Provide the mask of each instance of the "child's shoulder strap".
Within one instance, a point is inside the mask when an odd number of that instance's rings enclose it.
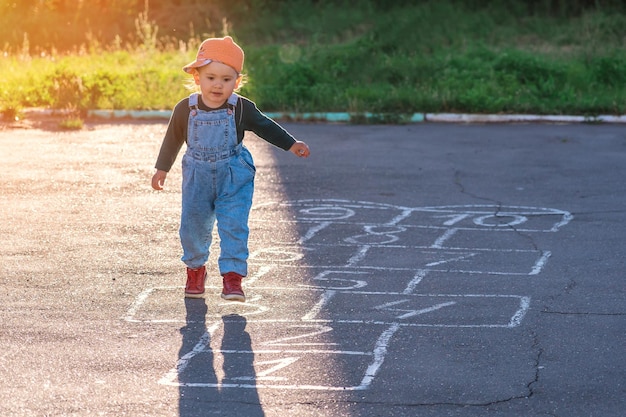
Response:
[[[189,105],[190,109],[197,108],[198,104],[198,100],[200,95],[197,93],[192,93],[189,97]]]
[[[236,93],[232,93],[230,97],[229,97],[227,101],[229,105],[234,106],[237,104],[239,97]]]
[[[237,118],[237,126],[240,127],[242,122],[243,112],[243,102],[241,96],[233,92],[227,101],[235,113],[235,115]]]

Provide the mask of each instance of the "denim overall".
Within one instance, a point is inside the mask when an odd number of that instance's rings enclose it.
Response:
[[[216,219],[221,251],[218,262],[220,273],[235,272],[243,276],[247,276],[248,242],[249,231],[248,220],[253,195],[255,168],[251,154],[244,146],[238,143],[235,119],[235,107],[239,96],[232,94],[228,101],[228,108],[212,111],[203,111],[198,108],[199,94],[192,94],[189,98],[190,113],[188,124],[187,149],[182,160],[182,205],[181,224],[179,232],[183,251],[182,261],[190,268],[199,268],[207,262],[211,243],[213,227]]]

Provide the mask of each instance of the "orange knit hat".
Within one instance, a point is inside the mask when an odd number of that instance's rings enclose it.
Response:
[[[201,67],[214,61],[223,63],[231,67],[236,70],[239,75],[242,71],[244,59],[244,53],[241,47],[239,47],[229,35],[223,38],[210,38],[203,41],[199,48],[197,55],[196,60],[183,67],[183,70],[188,73],[191,73],[193,68]]]

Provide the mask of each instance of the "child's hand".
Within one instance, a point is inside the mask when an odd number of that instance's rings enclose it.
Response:
[[[153,189],[158,190],[163,190],[164,183],[167,175],[167,171],[157,170],[155,174],[153,175],[151,184]]]
[[[297,156],[306,158],[310,155],[310,151],[308,146],[304,142],[300,141],[296,141],[289,150],[291,152]]]

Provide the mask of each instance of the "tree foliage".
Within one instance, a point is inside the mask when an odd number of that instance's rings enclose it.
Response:
[[[310,3],[312,8],[341,3],[351,10],[362,8],[389,9],[416,6],[428,3],[436,3],[437,0],[217,0],[36,0],[30,1],[0,0],[0,49],[11,52],[26,50],[36,53],[43,51],[75,51],[86,45],[142,44],[146,42],[145,23],[159,29],[157,42],[174,44],[178,42],[222,32],[225,22],[230,22],[236,27],[244,27],[253,23],[258,16],[271,10],[301,7],[303,3]],[[482,10],[496,7],[505,8],[520,16],[540,15],[563,18],[579,16],[586,11],[602,9],[607,12],[626,12],[626,3],[622,0],[453,0],[452,3],[469,10]],[[143,16],[144,27],[139,27],[137,20]]]

